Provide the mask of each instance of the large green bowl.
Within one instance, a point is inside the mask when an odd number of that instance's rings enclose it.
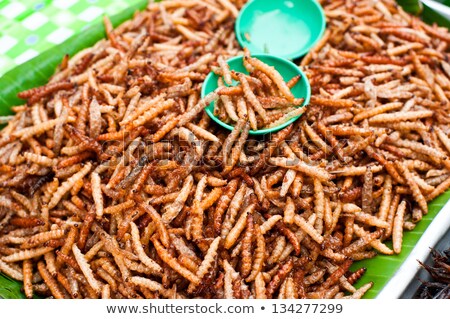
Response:
[[[322,36],[325,30],[326,22],[324,11],[318,2],[314,0],[254,0],[248,2],[241,10],[235,25],[236,36],[241,46],[246,47],[254,54],[265,53],[270,54],[289,59],[294,59],[305,55],[317,42]]]

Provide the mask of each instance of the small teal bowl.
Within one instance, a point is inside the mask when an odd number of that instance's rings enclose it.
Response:
[[[295,98],[304,98],[304,101],[301,107],[309,104],[311,93],[310,85],[306,75],[304,73],[300,68],[290,61],[276,56],[265,54],[252,54],[252,56],[273,67],[280,73],[285,82],[300,74],[301,78],[291,90]],[[217,88],[218,75],[212,72],[210,72],[204,81],[201,92],[202,98]],[[250,130],[248,134],[255,135],[261,135],[278,131],[284,128],[297,120],[301,115],[292,118],[280,125],[275,127],[258,130]],[[230,58],[227,62],[231,70],[247,74],[248,73],[243,64],[243,57],[241,56]],[[233,126],[222,121],[214,115],[214,103],[212,103],[205,108],[206,113],[217,123],[228,130],[233,130]],[[239,82],[235,82],[236,85]]]
[[[295,59],[305,55],[317,42],[322,36],[325,30],[326,20],[324,12],[320,4],[314,0],[254,0],[248,2],[241,10],[236,21],[235,28],[237,40],[242,47],[246,47],[254,54],[270,54],[289,59]]]

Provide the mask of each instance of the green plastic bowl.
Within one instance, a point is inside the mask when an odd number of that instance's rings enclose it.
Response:
[[[304,102],[301,107],[303,107],[309,103],[311,94],[311,90],[309,82],[306,76],[300,68],[290,61],[276,56],[265,54],[252,54],[252,56],[275,68],[281,75],[286,82],[295,76],[301,75],[300,81],[290,90],[296,98],[304,98]],[[201,96],[204,97],[209,93],[217,89],[218,75],[212,72],[210,72],[204,81],[201,92]],[[258,130],[250,130],[248,134],[255,135],[261,135],[278,131],[296,121],[301,115],[292,118],[280,125],[275,127]],[[230,58],[227,62],[231,70],[247,74],[248,73],[243,64],[243,57],[241,56]],[[233,126],[223,122],[213,114],[214,112],[214,103],[212,103],[205,108],[206,113],[217,123],[228,130],[233,130]],[[238,82],[233,81],[235,86]]]
[[[236,36],[241,46],[249,49],[252,54],[270,54],[289,59],[294,59],[302,56],[306,54],[322,36],[325,30],[326,23],[325,15],[321,5],[314,0],[254,0],[247,3],[241,10],[235,25]]]

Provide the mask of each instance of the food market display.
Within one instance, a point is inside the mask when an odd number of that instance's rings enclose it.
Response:
[[[450,129],[449,125],[450,71],[447,53],[450,36],[447,29],[430,25],[404,12],[394,1],[321,1],[327,17],[327,31],[317,45],[299,62],[311,84],[312,96],[306,107],[289,92],[298,79],[281,80],[278,72],[238,46],[233,29],[234,21],[245,1],[217,0],[170,0],[152,4],[115,30],[105,16],[106,39],[70,58],[65,58],[47,85],[17,93],[25,104],[11,107],[15,115],[1,119],[7,123],[0,133],[0,272],[22,282],[25,296],[52,296],[56,298],[361,298],[374,284],[364,280],[364,267],[350,272],[351,263],[381,254],[394,255],[401,253],[403,232],[412,230],[428,211],[427,203],[450,188]],[[249,130],[272,125],[302,113],[298,121],[273,134],[249,138]],[[211,70],[222,76],[223,86],[200,99],[201,84]],[[203,109],[214,101],[218,116],[235,127],[231,132],[213,123]],[[230,72],[225,61],[243,53],[248,74]]]

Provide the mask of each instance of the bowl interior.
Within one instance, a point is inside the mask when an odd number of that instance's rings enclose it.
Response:
[[[292,62],[278,57],[262,54],[257,54],[252,56],[275,68],[282,76],[286,82],[295,76],[301,75],[300,81],[290,90],[296,98],[304,98],[305,100],[302,107],[309,103],[311,91],[309,82],[305,74]],[[201,94],[202,98],[217,88],[218,75],[210,71],[203,84]],[[260,135],[275,132],[287,126],[297,120],[300,116],[292,118],[279,126],[255,131],[251,129],[249,133],[253,135]],[[231,70],[248,74],[248,73],[243,64],[243,57],[241,56],[230,58],[227,62]],[[208,115],[217,123],[223,127],[232,130],[234,126],[223,122],[214,115],[214,103],[212,103],[205,108]],[[233,85],[238,84],[235,81]]]
[[[322,36],[325,30],[325,16],[322,7],[314,0],[253,0],[243,7],[237,19],[235,27],[237,39],[242,47],[247,47],[253,54],[266,53],[289,59],[294,59],[302,56],[306,54]]]

